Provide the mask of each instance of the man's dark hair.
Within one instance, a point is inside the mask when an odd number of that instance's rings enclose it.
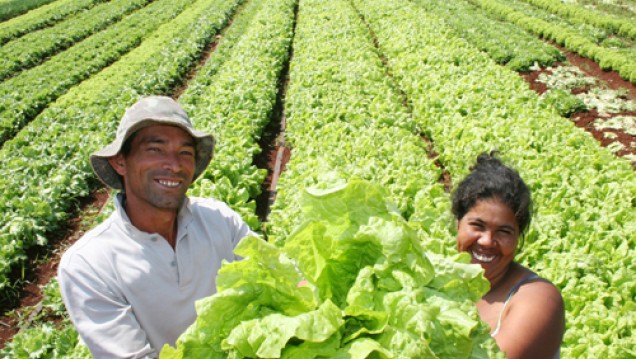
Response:
[[[489,154],[483,153],[478,156],[475,164],[470,168],[471,172],[459,184],[452,194],[452,212],[457,220],[461,220],[466,213],[480,200],[495,198],[500,200],[514,212],[521,234],[525,233],[530,224],[532,215],[532,203],[530,191],[517,171],[503,164],[501,160],[495,156],[497,152],[493,151]]]
[[[133,140],[136,136],[138,131],[136,131],[130,135],[124,142],[121,147],[120,152],[124,157],[125,159],[130,154],[132,147],[132,142]],[[125,189],[124,178],[120,175],[118,174],[119,179],[122,185],[121,193],[125,193]]]
[[[138,131],[136,131],[130,135],[124,142],[121,147],[120,152],[124,157],[127,157],[130,153],[132,146],[132,142],[133,140],[136,136]]]

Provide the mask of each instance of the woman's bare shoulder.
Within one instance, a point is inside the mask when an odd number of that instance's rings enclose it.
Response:
[[[541,278],[537,278],[528,281],[519,287],[518,291],[511,299],[501,326],[500,334],[496,338],[500,347],[506,351],[509,358],[550,358],[557,351],[562,339],[565,327],[565,314],[563,298],[557,287],[547,280]]]
[[[512,318],[517,316],[523,318],[523,317],[539,319],[543,317],[564,316],[564,302],[560,290],[552,283],[548,280],[537,276],[537,277],[529,279],[519,287],[517,291],[511,299],[510,308],[508,315]]]

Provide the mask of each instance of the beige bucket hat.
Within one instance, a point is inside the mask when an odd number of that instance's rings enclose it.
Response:
[[[111,166],[108,159],[118,154],[125,141],[135,132],[145,127],[153,125],[168,125],[180,127],[191,135],[196,143],[196,152],[194,180],[204,171],[212,159],[215,141],[212,135],[194,129],[190,120],[183,108],[172,98],[164,96],[149,96],[141,99],[126,110],[119,124],[114,141],[102,149],[93,153],[90,157],[90,162],[95,173],[101,181],[111,188],[122,190],[123,184],[119,175]]]

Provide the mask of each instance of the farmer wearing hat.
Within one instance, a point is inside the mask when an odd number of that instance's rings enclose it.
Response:
[[[58,270],[58,278],[65,305],[82,339],[96,358],[155,358],[165,344],[173,345],[181,333],[196,320],[194,301],[214,294],[216,290],[215,278],[223,260],[232,261],[237,259],[232,251],[242,237],[253,234],[240,217],[225,204],[213,199],[187,197],[186,192],[191,183],[204,171],[213,156],[214,137],[193,128],[190,119],[178,103],[168,97],[153,96],[143,98],[125,112],[113,142],[90,157],[94,172],[106,185],[120,191],[115,199],[115,211],[108,219],[87,233],[64,254]]]

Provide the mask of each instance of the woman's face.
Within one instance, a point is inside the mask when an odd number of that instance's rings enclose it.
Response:
[[[516,218],[513,211],[499,199],[491,198],[478,201],[458,222],[457,245],[460,252],[465,251],[471,254],[472,263],[480,264],[485,271],[485,275],[492,285],[500,280],[505,274],[510,264],[513,260],[520,233]]]

